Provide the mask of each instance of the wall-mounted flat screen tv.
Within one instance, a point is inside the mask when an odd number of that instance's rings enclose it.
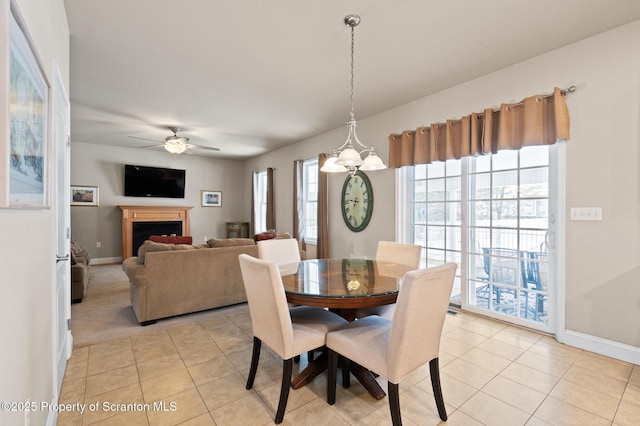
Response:
[[[185,190],[185,170],[144,166],[130,165],[125,165],[124,182],[125,196],[136,197],[184,198]]]

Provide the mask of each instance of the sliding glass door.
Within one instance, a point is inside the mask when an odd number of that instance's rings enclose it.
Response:
[[[468,218],[467,223],[468,255],[466,307],[497,313],[509,317],[527,320],[546,326],[549,322],[549,284],[548,279],[549,261],[547,240],[550,222],[549,146],[523,148],[517,151],[501,151],[497,154],[469,159],[468,172]]]
[[[551,331],[553,283],[549,280],[551,263],[549,238],[554,232],[554,196],[550,157],[553,147],[538,146],[504,151],[495,154],[403,168],[400,177],[407,186],[401,193],[407,194],[406,204],[410,209],[400,209],[401,224],[399,229],[405,240],[422,246],[423,267],[453,261],[459,265],[451,303],[468,310],[547,331]]]

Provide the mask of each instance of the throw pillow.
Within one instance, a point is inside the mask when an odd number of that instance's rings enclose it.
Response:
[[[79,243],[78,243],[74,240],[70,240],[70,248],[72,253],[76,254],[83,250]]]
[[[258,241],[266,240],[275,238],[279,235],[274,231],[276,230],[269,230],[264,232],[256,234],[255,236],[255,240]]]
[[[227,239],[211,239],[207,241],[208,246],[212,248],[229,247],[236,246],[255,245],[255,240],[248,238],[231,238]]]
[[[159,236],[161,235],[151,235],[148,239],[154,242],[172,244],[187,244],[192,245],[192,236],[180,236],[172,235],[168,236],[166,235]]]

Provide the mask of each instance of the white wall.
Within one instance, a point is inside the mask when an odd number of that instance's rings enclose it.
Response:
[[[600,222],[566,222],[566,330],[576,336],[594,340],[603,339],[636,352],[640,349],[640,203],[639,149],[640,56],[635,54],[640,36],[640,20],[630,24],[482,77],[358,122],[358,133],[361,140],[374,146],[383,159],[388,159],[388,134],[461,116],[506,102],[514,102],[531,95],[550,93],[554,87],[566,88],[574,84],[578,90],[566,98],[571,118],[571,139],[567,145],[567,211],[572,207],[602,207],[604,219]],[[394,170],[369,172],[375,195],[375,207],[371,223],[363,233],[351,233],[343,223],[339,207],[341,184],[345,177],[330,175],[330,252],[332,257],[344,257],[350,253],[373,256],[377,240],[394,238]],[[347,134],[346,127],[317,136],[247,162],[245,174],[268,167],[276,167],[277,229],[292,229],[292,197],[290,184],[293,160],[312,156],[341,145]],[[245,182],[245,191],[250,191],[250,185]],[[244,209],[250,209],[248,198]]]
[[[55,260],[53,233],[54,213],[49,209],[38,210],[0,209],[0,232],[3,242],[0,246],[0,263],[2,271],[0,290],[0,335],[3,339],[0,354],[0,401],[51,401],[53,394],[54,357],[51,331]],[[54,63],[59,66],[65,86],[69,88],[69,32],[62,0],[18,0],[17,2],[39,52],[40,59],[51,82]],[[0,423],[4,425],[24,425],[24,412],[1,412]],[[44,425],[48,412],[31,412],[31,424]],[[1,0],[0,5],[8,4],[10,0]],[[49,176],[55,175],[54,169]]]
[[[190,232],[196,244],[204,242],[204,237],[213,238],[226,238],[225,221],[248,221],[250,214],[243,211],[243,162],[184,154],[176,156],[163,151],[128,148],[116,148],[73,141],[72,136],[71,153],[71,185],[99,186],[99,207],[71,206],[71,219],[72,237],[91,253],[92,258],[111,259],[121,257],[121,211],[117,205],[145,205],[192,206],[190,217]],[[124,197],[124,164],[186,169],[185,199]],[[201,207],[201,190],[222,191],[222,207]],[[97,242],[101,242],[101,248],[96,247]]]

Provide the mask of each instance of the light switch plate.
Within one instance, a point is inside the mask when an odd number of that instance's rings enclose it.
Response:
[[[582,208],[571,208],[570,215],[571,220],[584,221],[602,221],[602,207],[584,207]]]

